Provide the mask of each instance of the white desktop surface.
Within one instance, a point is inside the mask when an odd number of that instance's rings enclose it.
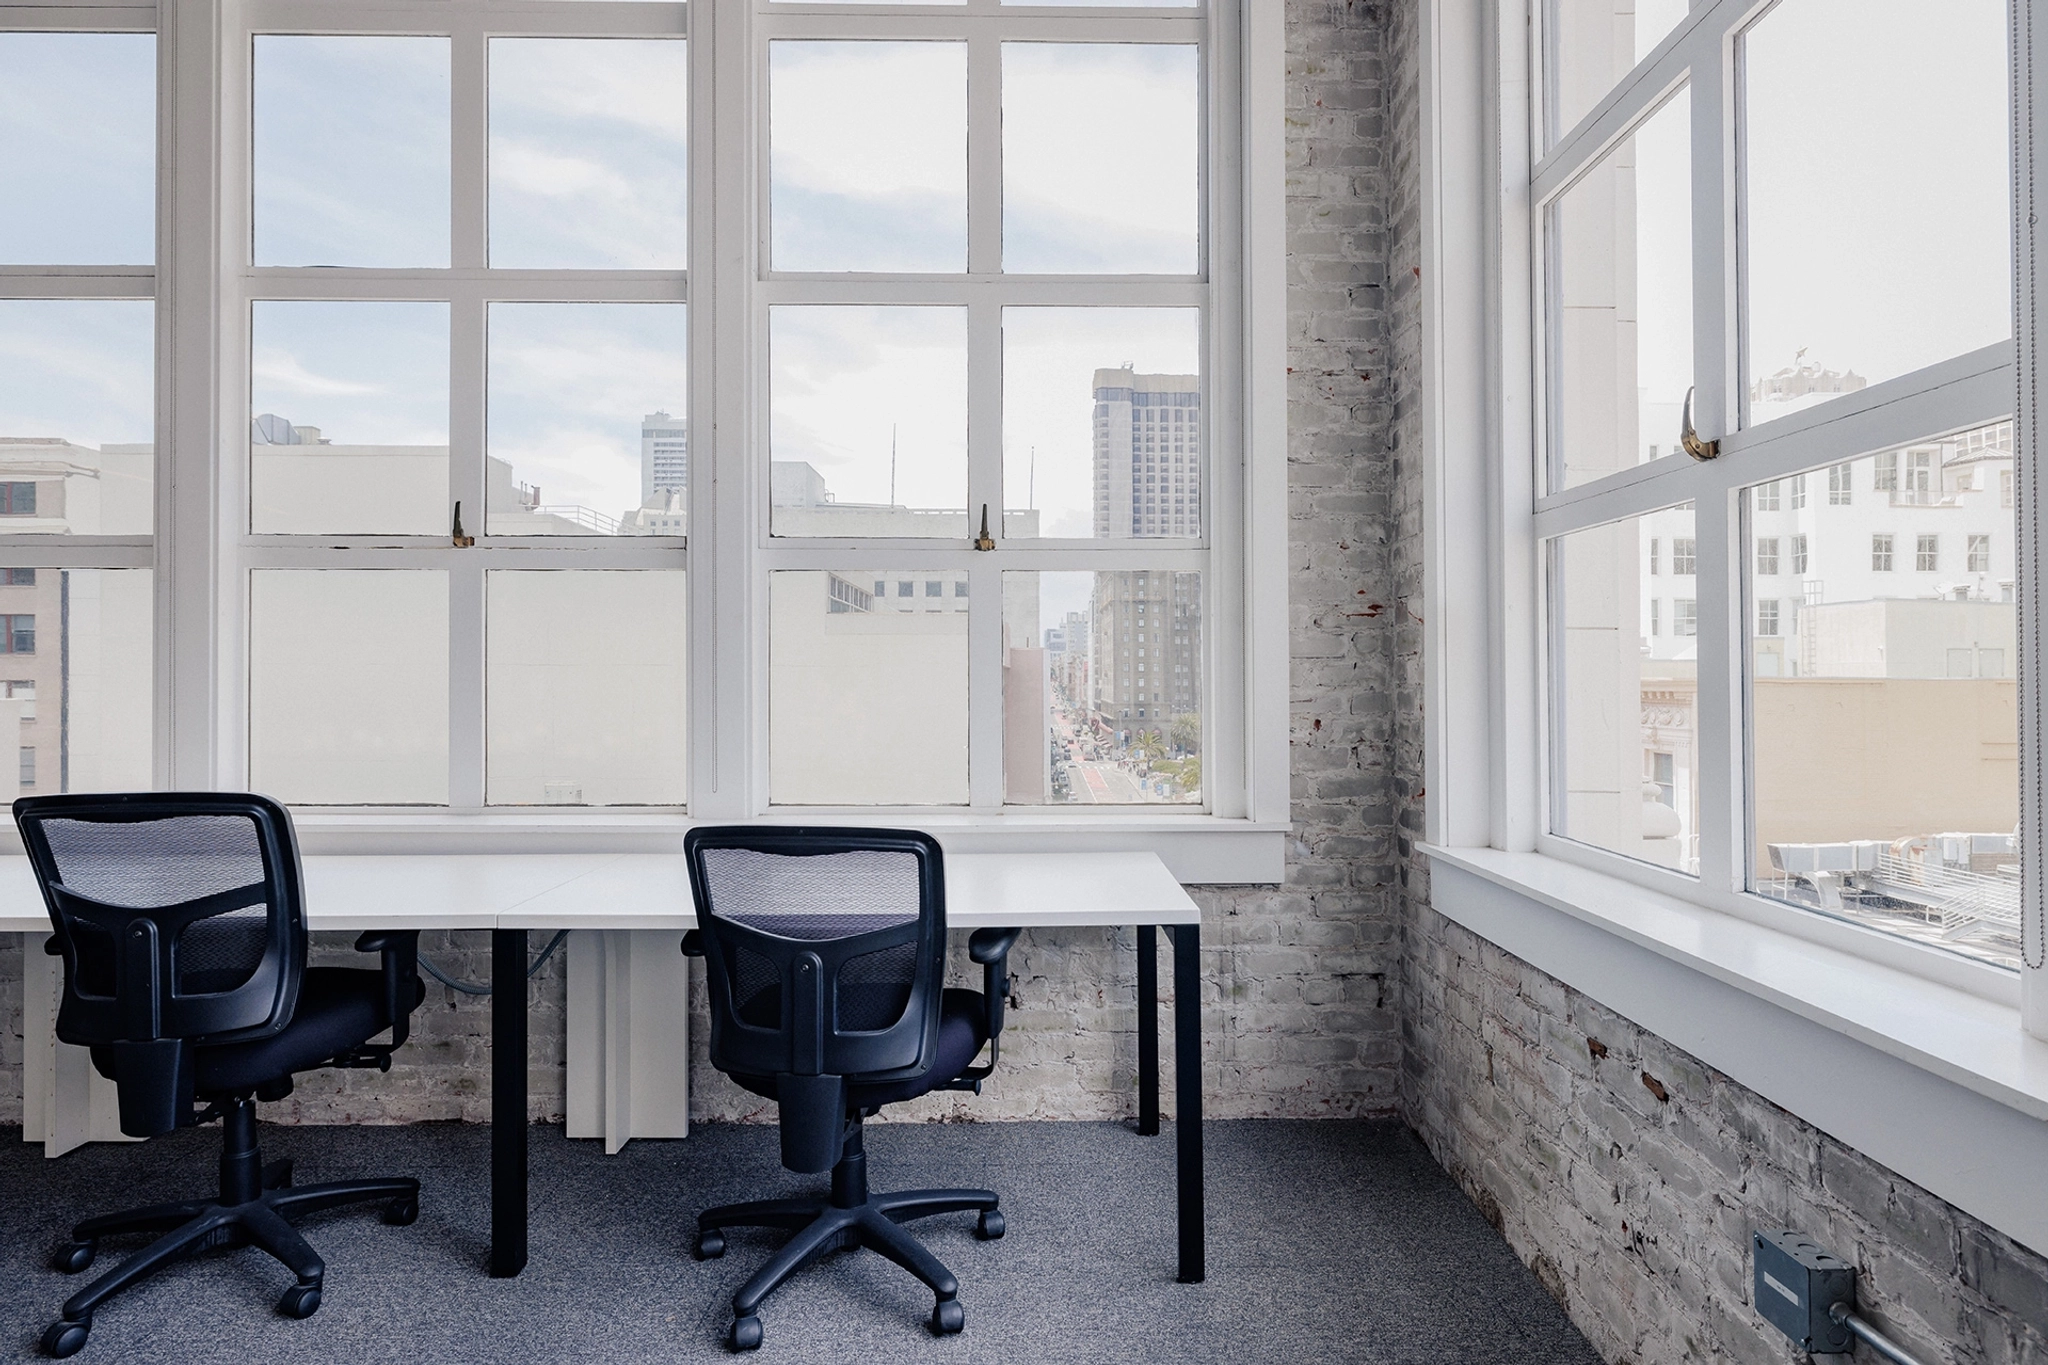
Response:
[[[303,858],[308,927],[317,930],[404,929],[687,929],[695,924],[683,854],[626,853],[622,854],[310,855]],[[957,928],[1199,924],[1199,909],[1154,853],[980,853],[946,857],[948,924]],[[25,857],[0,858],[0,932],[47,932],[49,919]]]

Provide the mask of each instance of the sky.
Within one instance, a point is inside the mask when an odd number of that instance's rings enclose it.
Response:
[[[641,420],[656,411],[687,417],[687,308],[681,303],[499,303],[489,306],[487,451],[511,463],[514,480],[538,486],[545,505],[582,505],[616,518],[640,504]]]
[[[1943,0],[1936,23],[1919,0],[1787,0],[1756,24],[1746,39],[1749,350],[1752,374],[1767,374],[1792,363],[1796,350],[1833,369],[1852,369],[1874,382],[2011,336],[2008,83],[2004,0]]]
[[[155,260],[155,40],[152,35],[0,34],[0,263],[37,265],[78,263],[148,265]]]
[[[807,461],[819,470],[836,501],[934,508],[965,508],[967,501],[967,362],[965,309],[956,307],[783,306],[770,309],[771,448],[776,461]],[[895,446],[894,499],[891,495],[891,441]]]

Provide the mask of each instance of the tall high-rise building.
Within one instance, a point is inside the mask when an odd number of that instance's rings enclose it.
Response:
[[[641,464],[641,505],[648,508],[667,506],[669,493],[686,493],[688,480],[688,419],[672,417],[667,411],[657,411],[643,417]]]
[[[1198,375],[1147,375],[1124,369],[1097,369],[1094,378],[1094,532],[1097,537],[1194,537],[1200,535],[1201,395]]]
[[[1201,400],[1199,376],[1141,374],[1123,367],[1094,372],[1094,522],[1097,537],[1190,538],[1200,535]],[[1091,636],[1090,702],[1099,726],[1125,736],[1164,731],[1172,718],[1201,713],[1201,579],[1197,573],[1157,571],[1098,572],[1089,615]]]

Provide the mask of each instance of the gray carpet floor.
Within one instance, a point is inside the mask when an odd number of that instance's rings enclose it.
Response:
[[[1597,1365],[1597,1356],[1495,1232],[1403,1126],[1383,1123],[1247,1121],[1208,1124],[1208,1282],[1175,1283],[1173,1140],[1106,1123],[870,1125],[868,1149],[874,1189],[986,1184],[1003,1197],[1008,1236],[982,1244],[964,1213],[912,1224],[961,1281],[967,1330],[948,1340],[928,1336],[929,1293],[873,1252],[841,1253],[803,1271],[765,1304],[763,1361],[1004,1362],[1008,1365],[1115,1362],[1512,1362],[1516,1365]],[[545,1126],[532,1130],[531,1265],[517,1280],[491,1280],[480,1271],[488,1236],[486,1128],[442,1123],[407,1127],[263,1128],[265,1157],[292,1156],[298,1183],[370,1175],[417,1174],[424,1186],[420,1221],[389,1228],[367,1208],[315,1214],[300,1224],[328,1265],[323,1307],[303,1322],[273,1312],[290,1273],[255,1249],[212,1252],[128,1291],[101,1309],[80,1362],[689,1361],[722,1359],[730,1296],[775,1246],[775,1233],[734,1231],[725,1258],[700,1264],[689,1256],[695,1211],[710,1204],[803,1192],[807,1182],[780,1169],[774,1128],[704,1127],[684,1141],[636,1141],[614,1158]],[[97,1212],[204,1193],[216,1178],[217,1124],[131,1146],[93,1145],[54,1161],[0,1128],[0,1354],[32,1358],[35,1338],[81,1281],[50,1271],[44,1258],[72,1220]],[[96,1271],[141,1242],[105,1243]]]

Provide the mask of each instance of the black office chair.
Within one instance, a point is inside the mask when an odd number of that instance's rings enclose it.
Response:
[[[865,1247],[878,1251],[929,1286],[937,1298],[929,1325],[935,1334],[959,1333],[964,1324],[957,1279],[900,1223],[946,1212],[978,1211],[977,1236],[998,1239],[1006,1230],[995,1192],[981,1189],[926,1189],[871,1196],[867,1184],[861,1121],[879,1109],[941,1088],[974,1090],[993,1069],[1008,988],[1005,959],[1020,930],[983,929],[970,936],[970,956],[984,967],[984,992],[943,989],[946,940],[941,850],[930,836],[910,831],[744,827],[695,828],[684,837],[699,928],[684,939],[684,952],[705,957],[710,991],[710,1061],[740,1085],[779,1104],[783,1166],[802,1173],[831,1172],[830,1195],[815,1199],[767,1200],[713,1208],[698,1217],[697,1256],[703,1260],[724,1254],[723,1229],[742,1226],[792,1229],[795,1235],[735,1294],[730,1347],[746,1351],[761,1345],[760,1302],[804,1265],[835,1250]],[[986,1043],[990,1062],[973,1064]]]
[[[27,797],[14,802],[14,813],[56,930],[48,950],[65,958],[64,989],[55,1032],[62,1041],[89,1047],[95,1069],[117,1083],[121,1132],[141,1138],[221,1117],[225,1126],[218,1195],[91,1218],[77,1225],[53,1258],[54,1268],[75,1274],[91,1265],[101,1237],[145,1231],[165,1234],[68,1300],[40,1343],[49,1356],[71,1356],[85,1345],[94,1311],[110,1296],[184,1256],[217,1246],[257,1245],[295,1272],[278,1308],[291,1318],[309,1317],[320,1304],[325,1263],[285,1218],[359,1201],[383,1200],[385,1222],[408,1225],[417,1218],[419,1185],[414,1179],[363,1180],[292,1187],[290,1160],[264,1164],[256,1139],[254,1101],[284,1099],[297,1072],[325,1066],[387,1068],[424,993],[417,974],[417,931],[364,934],[354,946],[382,954],[382,971],[305,967],[307,941],[297,847],[286,809],[263,796],[217,793],[140,793]],[[389,1044],[368,1043],[388,1027]]]

